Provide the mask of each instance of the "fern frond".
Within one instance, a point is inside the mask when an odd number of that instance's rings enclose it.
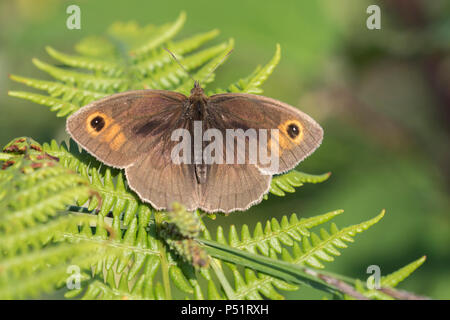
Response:
[[[122,67],[117,63],[113,61],[108,61],[103,59],[99,59],[90,57],[70,55],[60,52],[53,48],[48,45],[45,49],[50,56],[57,60],[65,65],[70,66],[76,68],[85,69],[95,71],[103,72],[108,75],[117,77],[124,73],[123,67]]]
[[[265,82],[276,66],[279,62],[281,55],[281,51],[280,46],[281,45],[277,44],[275,54],[271,61],[264,67],[258,71],[257,71],[255,75],[249,79],[248,83],[246,83],[244,87],[241,88],[242,91],[247,93],[258,94],[263,92],[260,88],[263,82]]]
[[[0,196],[0,271],[0,298],[21,298],[52,290],[62,281],[67,278],[66,268],[74,263],[86,268],[93,262],[92,258],[97,250],[91,244],[83,243],[74,244],[66,241],[64,235],[67,231],[89,222],[94,217],[88,216],[64,215],[65,208],[80,197],[91,197],[94,191],[89,187],[89,181],[64,167],[59,163],[57,159],[45,153],[40,145],[28,138],[16,138],[2,150],[13,156],[4,164],[0,174],[1,191]]]
[[[182,84],[183,80],[189,77],[187,73],[176,63],[172,63],[167,65],[156,74],[154,74],[151,78],[149,77],[142,81],[145,88],[152,89],[162,89],[169,90],[176,88]],[[193,70],[203,65],[215,57],[221,54],[227,47],[227,43],[221,43],[221,44],[205,49],[198,53],[191,54],[190,56],[184,58],[180,61],[187,71]]]
[[[320,236],[313,232],[311,233],[309,237],[303,237],[301,247],[295,243],[293,247],[293,256],[285,249],[283,249],[282,256],[284,260],[296,264],[304,265],[305,264],[315,268],[321,269],[325,267],[320,261],[330,262],[334,260],[333,256],[339,256],[340,254],[339,249],[343,249],[348,247],[345,242],[354,242],[353,237],[358,233],[360,233],[366,230],[383,218],[385,211],[383,210],[379,215],[367,221],[341,229],[338,228],[336,224],[332,223],[329,233],[325,228],[320,229]]]
[[[215,38],[218,34],[218,30],[213,30],[206,33],[199,34],[180,41],[169,43],[168,47],[170,51],[179,57],[181,57],[186,53],[188,53],[196,49],[205,43]],[[137,70],[144,76],[155,71],[157,68],[161,69],[165,65],[173,62],[172,57],[169,56],[165,50],[159,48],[158,52],[145,59],[141,61],[135,65],[135,69]]]
[[[405,293],[401,291],[397,291],[393,289],[401,282],[407,278],[425,262],[427,256],[423,256],[394,272],[388,275],[381,277],[380,282],[380,288],[367,289],[360,280],[355,284],[355,288],[365,296],[371,299],[386,300],[398,299],[423,298],[409,293]],[[374,280],[372,275],[367,281]]]
[[[279,196],[285,196],[285,192],[291,193],[295,192],[295,187],[300,187],[304,185],[304,183],[319,183],[325,181],[330,177],[331,173],[327,173],[319,175],[308,174],[294,170],[293,170],[285,174],[277,176],[272,179],[271,186],[269,191],[273,194]]]
[[[131,87],[130,80],[125,78],[121,78],[101,75],[96,75],[60,67],[55,67],[36,58],[31,61],[37,68],[47,73],[56,79],[76,87],[83,89],[98,91],[109,93],[124,91]]]
[[[64,66],[55,66],[34,58],[32,64],[58,81],[46,81],[13,75],[11,79],[31,87],[46,91],[49,96],[29,92],[15,91],[10,91],[9,95],[29,100],[39,104],[49,106],[51,111],[57,111],[57,116],[67,116],[74,112],[82,106],[109,94],[134,89],[159,89],[176,90],[187,94],[192,86],[190,79],[186,74],[162,47],[164,45],[172,50],[187,69],[195,71],[195,77],[202,78],[217,64],[218,58],[222,58],[225,50],[230,51],[233,45],[233,40],[188,54],[217,36],[219,31],[215,30],[193,36],[183,40],[171,41],[186,20],[183,12],[174,23],[159,27],[152,26],[140,27],[133,23],[112,25],[108,33],[119,42],[97,37],[84,39],[74,47],[81,55],[66,54],[48,46],[46,50],[49,55],[60,62]],[[210,78],[204,80],[203,85],[211,82],[214,78],[213,73]],[[123,53],[122,47],[126,48]]]
[[[2,274],[0,278],[0,299],[22,299],[27,297],[49,292],[62,285],[69,275],[67,271],[69,266],[73,265],[77,265],[81,267],[87,267],[93,260],[93,254],[88,255],[87,252],[94,252],[92,246],[86,245],[60,245],[54,248],[45,249],[19,256],[13,259],[0,263],[2,270]],[[28,269],[32,266],[36,267],[31,270],[26,270],[23,273],[18,266],[28,266]]]
[[[250,76],[241,79],[236,82],[228,87],[228,92],[242,92],[256,94],[260,94],[264,91],[261,88],[261,86],[267,79],[272,73],[274,69],[279,62],[281,55],[281,49],[279,44],[276,45],[276,51],[274,56],[268,64],[263,67],[258,66]]]
[[[231,247],[247,250],[253,254],[262,254],[276,260],[278,259],[276,252],[281,252],[281,260],[297,265],[306,265],[318,268],[324,267],[319,260],[326,261],[333,261],[332,255],[340,255],[336,247],[341,249],[347,247],[344,241],[351,242],[355,234],[362,232],[380,220],[384,216],[384,211],[371,220],[339,230],[335,224],[331,224],[331,235],[327,233],[325,229],[321,229],[322,240],[313,232],[306,231],[307,229],[330,220],[343,211],[335,211],[324,215],[298,221],[294,214],[291,223],[288,222],[287,217],[283,217],[281,225],[274,219],[266,224],[266,233],[270,238],[263,239],[262,227],[258,223],[253,240],[248,228],[245,224],[242,229],[242,242],[239,238],[235,227],[231,225],[228,240]],[[281,297],[274,287],[282,290],[296,290],[297,287],[279,279],[260,273],[256,273],[248,268],[244,268],[245,281],[236,265],[227,263],[233,274],[235,285],[235,295],[240,298],[253,299],[262,299],[261,293],[266,297],[275,299]],[[220,226],[217,232],[217,243],[228,244]],[[293,258],[284,246],[292,246]],[[303,251],[297,243],[302,242]],[[258,244],[266,242],[265,246]]]
[[[142,268],[142,272],[137,275],[130,275],[130,270],[128,269],[120,273],[111,268],[106,272],[105,278],[99,276],[92,279],[90,281],[86,281],[85,290],[67,292],[66,297],[73,297],[82,294],[82,299],[100,299],[109,300],[113,299],[128,300],[132,300],[155,299],[156,296],[161,296],[162,292],[157,292],[156,287],[153,283],[153,280],[156,270],[153,259],[148,259]],[[136,279],[130,285],[130,280],[133,280],[136,276]]]
[[[67,205],[74,202],[79,198],[89,198],[92,194],[92,189],[90,188],[88,180],[61,166],[56,160],[47,158],[45,154],[37,152],[36,155],[28,155],[28,149],[22,154],[10,160],[13,164],[2,171],[2,200],[0,204],[0,230],[4,230],[8,233],[14,230],[18,231],[28,226],[34,225],[38,222],[43,222],[56,215],[60,211],[65,209]],[[33,147],[41,149],[39,145],[33,143]],[[31,148],[27,146],[24,148]]]
[[[8,95],[24,99],[43,105],[50,107],[50,111],[58,111],[56,115],[58,117],[64,117],[74,112],[79,109],[79,106],[61,99],[51,97],[33,93],[29,92],[19,91],[8,91]]]
[[[149,212],[148,207],[140,202],[136,194],[128,189],[125,178],[122,172],[103,167],[100,162],[84,151],[80,152],[78,146],[71,140],[69,148],[64,143],[60,146],[53,140],[50,144],[44,143],[43,150],[51,155],[59,158],[62,165],[76,172],[90,181],[91,187],[99,193],[102,199],[101,203],[95,198],[89,199],[85,197],[79,199],[78,205],[83,205],[89,200],[88,210],[98,209],[99,216],[106,216],[111,210],[113,217],[120,217],[124,225],[128,226],[138,212]]]
[[[409,264],[390,274],[381,278],[381,286],[384,287],[396,287],[396,286],[410,275],[425,262],[427,256],[423,256],[417,260],[412,262]]]
[[[213,72],[215,68],[222,59],[233,49],[234,45],[234,39],[230,39],[227,44],[219,55],[212,59],[206,64],[193,74],[193,78],[199,80],[203,86],[207,85],[209,83],[213,82],[215,76]],[[175,90],[184,94],[189,94],[190,90],[193,86],[193,82],[191,78],[186,78]],[[205,77],[209,75],[208,79]]]
[[[145,213],[139,212],[140,222],[138,222],[138,217],[134,218],[125,232],[121,231],[118,225],[119,218],[114,218],[110,231],[110,235],[105,234],[105,229],[100,228],[98,225],[93,234],[90,227],[80,231],[74,230],[65,233],[65,238],[71,241],[84,242],[99,246],[106,249],[97,253],[94,265],[93,277],[87,283],[88,287],[92,284],[95,289],[95,281],[99,280],[109,283],[113,283],[116,277],[122,277],[122,282],[139,282],[144,280],[139,280],[142,274],[146,275],[145,281],[146,285],[151,285],[160,265],[160,254],[154,233],[154,231],[146,231],[145,226],[149,223]],[[92,294],[91,289],[88,288],[86,295]],[[69,295],[75,295],[81,292],[76,292]]]
[[[131,55],[138,59],[144,57],[150,53],[154,49],[166,42],[175,36],[182,27],[186,19],[186,15],[183,11],[174,23],[165,25],[160,27],[155,30],[152,36],[151,35],[147,41],[143,44],[136,48],[131,51]]]
[[[55,98],[60,97],[64,101],[73,101],[77,106],[86,104],[92,101],[97,100],[107,95],[104,93],[87,90],[78,89],[58,82],[46,81],[37,79],[22,77],[14,75],[10,75],[10,78],[15,81],[37,89],[47,91],[49,95]]]
[[[343,210],[338,210],[310,218],[304,218],[298,219],[297,215],[293,214],[289,217],[283,216],[280,221],[274,218],[266,222],[264,229],[262,223],[258,222],[255,227],[252,236],[248,226],[244,224],[241,230],[241,237],[239,237],[236,227],[233,225],[230,227],[228,239],[225,238],[223,228],[219,226],[217,232],[217,241],[221,243],[228,243],[230,246],[254,253],[259,253],[265,256],[269,256],[270,248],[281,254],[282,249],[282,245],[292,246],[295,241],[301,241],[302,236],[310,236],[309,229],[326,222],[332,219],[343,212]]]
[[[266,275],[262,273],[257,273],[248,268],[245,268],[243,277],[238,269],[234,265],[229,265],[233,274],[235,290],[235,299],[262,300],[264,297],[275,300],[281,300],[285,298],[275,288],[287,291],[293,291],[298,289],[298,286],[292,285],[288,283]]]
[[[64,237],[64,232],[71,229],[75,226],[80,225],[91,219],[90,217],[82,216],[72,216],[62,215],[46,223],[36,225],[31,228],[18,228],[14,230],[15,231],[0,235],[0,249],[8,256],[13,256],[18,254],[27,252],[34,249],[38,249],[47,244],[53,241],[61,241]]]

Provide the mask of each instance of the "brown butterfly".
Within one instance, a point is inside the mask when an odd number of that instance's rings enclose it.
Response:
[[[272,175],[282,173],[292,169],[319,146],[323,137],[323,130],[311,117],[291,106],[276,100],[262,96],[242,93],[231,93],[217,94],[207,97],[197,81],[196,81],[189,97],[177,92],[161,90],[141,90],[118,93],[96,101],[82,108],[67,119],[67,131],[75,141],[100,161],[110,166],[124,169],[129,187],[137,193],[142,200],[149,203],[157,210],[169,209],[173,202],[182,203],[189,210],[201,209],[206,212],[246,210],[252,205],[260,202],[269,189]],[[278,166],[274,169],[265,168],[260,162],[251,163],[246,155],[240,163],[205,163],[202,159],[202,153],[196,153],[194,146],[190,145],[190,155],[196,162],[186,163],[177,163],[173,161],[173,151],[179,142],[173,140],[172,133],[177,129],[183,129],[194,135],[195,123],[200,121],[203,132],[209,129],[216,129],[225,136],[226,130],[235,129],[277,129],[278,135],[276,140],[268,138],[268,145],[276,150]],[[236,140],[223,142],[224,148],[235,145]],[[242,150],[235,148],[231,150],[238,158]],[[203,140],[201,146],[206,147]]]

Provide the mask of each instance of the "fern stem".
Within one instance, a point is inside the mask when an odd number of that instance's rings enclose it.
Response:
[[[215,273],[221,284],[221,285],[225,292],[229,300],[235,300],[237,299],[233,289],[232,288],[224,274],[222,269],[220,265],[214,259],[211,260],[211,265]]]
[[[210,255],[216,258],[236,264],[245,266],[291,283],[301,284],[305,284],[322,291],[326,291],[335,294],[340,292],[338,290],[324,281],[316,277],[305,271],[306,268],[293,265],[289,263],[254,254],[227,246],[213,241],[202,239],[197,239],[206,246],[204,247]]]
[[[160,253],[161,261],[161,268],[163,279],[164,290],[165,290],[166,299],[170,300],[172,299],[171,294],[170,282],[169,275],[169,264],[167,260],[166,253],[166,249],[165,244],[162,239],[158,239],[158,248]],[[163,216],[161,212],[155,212],[155,221],[158,232],[159,231],[161,224],[163,220]]]

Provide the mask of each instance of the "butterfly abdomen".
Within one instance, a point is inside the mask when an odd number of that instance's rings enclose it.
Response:
[[[196,179],[198,184],[202,184],[206,183],[207,175],[207,165],[205,164],[196,164],[195,167],[195,171]]]

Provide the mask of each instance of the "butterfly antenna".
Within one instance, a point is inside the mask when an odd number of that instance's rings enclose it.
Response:
[[[208,79],[213,72],[226,60],[233,51],[233,49],[231,49],[222,59],[208,74],[206,77],[204,77],[202,81]]]
[[[173,58],[179,65],[187,74],[195,83],[196,81],[188,71],[179,61],[177,58],[169,49],[165,48],[163,49],[166,50]]]

